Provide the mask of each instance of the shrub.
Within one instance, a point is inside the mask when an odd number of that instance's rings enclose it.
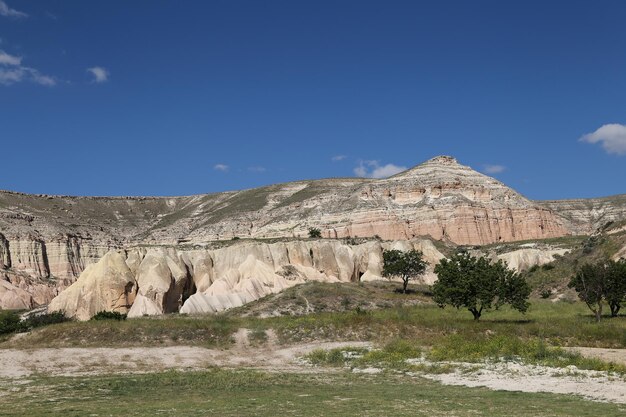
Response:
[[[312,228],[314,227],[310,228],[309,227],[308,232],[309,238],[321,238],[321,230],[318,228]]]
[[[66,322],[71,320],[62,312],[56,312],[34,315],[30,316],[22,322],[23,331],[30,330],[34,328],[54,324]]]
[[[551,294],[552,296],[552,291],[549,289],[542,289],[540,293],[541,298],[546,299],[550,298]]]
[[[6,334],[14,332],[19,331],[21,322],[20,323],[20,318],[19,314],[13,311],[0,311],[0,334]]]
[[[127,316],[126,314],[122,314],[118,312],[104,311],[100,311],[90,319],[95,321],[102,320],[115,320],[119,321],[126,320]]]

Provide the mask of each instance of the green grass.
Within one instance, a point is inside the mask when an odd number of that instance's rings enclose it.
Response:
[[[469,312],[450,308],[442,309],[430,304],[366,311],[355,306],[352,310],[340,312],[324,312],[301,316],[285,316],[262,319],[254,317],[236,317],[224,315],[190,317],[174,314],[156,318],[140,318],[123,321],[70,322],[43,327],[16,341],[0,343],[0,347],[121,346],[138,346],[191,345],[228,347],[232,342],[232,335],[240,328],[252,329],[256,332],[273,328],[281,342],[286,343],[318,341],[322,340],[371,341],[383,344],[398,338],[419,340],[421,345],[432,346],[447,336],[455,334],[467,339],[486,334],[515,337],[527,340],[538,338],[553,346],[577,346],[619,348],[626,348],[626,316],[605,319],[597,324],[584,303],[555,303],[545,300],[535,299],[526,315],[506,308],[484,314],[480,321],[475,322]]]
[[[626,366],[602,361],[598,359],[586,358],[577,353],[567,351],[559,347],[553,347],[546,344],[544,340],[538,339],[523,340],[517,337],[503,336],[476,336],[469,339],[454,334],[441,340],[434,346],[427,356],[431,361],[448,361],[481,362],[487,360],[493,362],[515,360],[519,360],[525,363],[554,367],[560,367],[575,366],[580,369],[614,372],[626,376]]]
[[[567,351],[559,347],[548,346],[542,339],[523,340],[513,336],[494,336],[476,335],[470,339],[455,334],[440,339],[429,349],[423,350],[419,340],[396,339],[380,349],[371,350],[355,347],[347,347],[324,350],[318,349],[305,356],[311,364],[321,366],[361,368],[371,367],[400,370],[411,370],[415,367],[406,360],[417,359],[425,357],[430,363],[426,363],[426,370],[421,363],[418,369],[429,373],[433,372],[432,366],[442,366],[441,362],[488,362],[517,361],[529,364],[561,368],[575,366],[579,369],[611,372],[626,377],[626,366],[585,357],[577,353]],[[445,369],[454,370],[453,364]],[[435,372],[441,372],[438,368]]]
[[[23,384],[10,384],[0,381],[0,416],[123,416],[240,416],[244,415],[267,416],[287,415],[302,416],[473,416],[510,416],[513,409],[516,416],[622,416],[626,411],[626,406],[591,402],[573,396],[494,391],[480,388],[445,386],[418,378],[389,374],[369,376],[346,373],[298,374],[264,373],[252,371],[215,370],[185,373],[177,372],[124,376],[68,377],[36,377]]]

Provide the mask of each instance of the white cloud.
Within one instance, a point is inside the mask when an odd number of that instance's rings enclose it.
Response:
[[[336,156],[332,156],[331,160],[334,162],[342,161],[343,160],[347,158],[347,156],[345,155],[334,155]]]
[[[266,171],[266,168],[261,166],[250,166],[252,167],[248,167],[248,171],[252,172],[261,173]]]
[[[600,143],[605,151],[610,154],[626,155],[626,125],[616,124],[605,124],[592,133],[586,134],[581,137],[580,141],[594,144],[596,143]]]
[[[380,165],[379,161],[373,160],[367,161],[359,161],[359,165],[353,169],[354,173],[359,177],[376,178],[374,179],[386,178],[394,175],[406,170],[407,168],[403,166],[399,166],[391,163],[384,165]]]
[[[0,1],[0,15],[2,16],[16,18],[24,18],[29,16],[26,13],[18,11],[14,9],[12,9],[7,5],[5,1],[1,0]]]
[[[501,173],[506,170],[506,167],[502,165],[498,165],[484,164],[483,167],[484,172],[488,174],[496,174]]]
[[[110,74],[108,70],[103,67],[95,66],[97,67],[92,67],[87,69],[87,72],[91,73],[94,77],[93,82],[98,83],[102,83],[107,82]]]
[[[50,86],[56,85],[56,80],[52,77],[42,74],[37,70],[33,68],[22,66],[22,58],[11,55],[1,50],[0,51],[0,85],[9,85],[25,81],[30,81],[41,85]]]
[[[213,169],[219,171],[226,172],[229,170],[229,166],[225,164],[218,164],[214,165]]]
[[[0,51],[0,65],[13,66],[17,66],[21,65],[22,58],[20,57],[13,56],[1,50]]]

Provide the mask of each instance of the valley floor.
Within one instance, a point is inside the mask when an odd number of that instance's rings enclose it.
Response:
[[[92,415],[205,415],[209,413],[228,416],[243,412],[259,415],[275,415],[276,408],[297,415],[346,415],[357,410],[363,415],[495,415],[507,415],[507,407],[524,405],[515,415],[585,415],[600,411],[603,416],[622,415],[626,410],[626,384],[623,377],[611,376],[607,372],[578,370],[574,368],[554,368],[511,362],[487,364],[448,362],[453,367],[443,372],[400,372],[375,368],[333,368],[313,366],[303,357],[319,349],[350,349],[372,348],[368,342],[326,342],[276,346],[271,336],[264,346],[251,346],[244,328],[236,334],[236,342],[230,349],[215,349],[187,346],[132,348],[74,348],[0,349],[0,415]],[[626,349],[593,349],[593,355],[609,355],[613,361],[626,364]],[[123,412],[119,401],[129,401],[143,405]],[[180,385],[191,385],[182,397],[172,394]],[[160,397],[159,410],[146,403],[151,396]],[[214,376],[225,386],[212,387]],[[250,385],[256,378],[261,380],[259,387]],[[112,407],[101,408],[108,401],[113,401]],[[212,381],[204,390],[202,380]],[[599,401],[607,404],[594,404],[585,400]],[[413,362],[426,363],[423,358]]]

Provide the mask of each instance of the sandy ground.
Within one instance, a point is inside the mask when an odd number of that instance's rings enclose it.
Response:
[[[420,375],[429,379],[435,380],[447,385],[461,385],[471,387],[485,387],[495,390],[530,392],[543,392],[561,394],[577,395],[595,401],[621,403],[626,405],[626,379],[603,372],[580,370],[574,367],[563,368],[554,368],[541,366],[527,365],[511,362],[482,365],[479,370],[475,370],[477,364],[454,364],[459,366],[458,370],[450,374],[426,375]],[[467,369],[475,369],[471,372],[467,372]]]
[[[269,334],[268,343],[261,347],[250,346],[246,329],[241,329],[235,336],[236,345],[224,350],[185,346],[126,348],[53,348],[24,350],[10,349],[0,349],[0,379],[13,378],[25,378],[34,374],[44,374],[60,376],[94,375],[99,374],[153,372],[171,369],[190,370],[198,370],[214,367],[247,367],[280,371],[307,371],[298,358],[316,349],[330,349],[347,346],[371,346],[367,342],[324,342],[293,345],[286,347],[276,345],[274,335]]]
[[[570,351],[579,353],[584,356],[594,358],[600,359],[607,362],[612,362],[624,365],[626,365],[626,349],[609,349],[601,348],[579,347],[574,347],[570,348],[564,348]]]
[[[274,371],[305,372],[324,372],[319,368],[308,366],[300,357],[316,349],[330,349],[349,346],[370,347],[369,343],[357,342],[324,342],[293,345],[286,347],[277,345],[273,334],[269,334],[268,341],[263,347],[250,346],[247,330],[242,329],[236,334],[234,347],[224,350],[185,346],[134,348],[69,348],[18,350],[14,349],[0,349],[0,383],[16,383],[34,374],[65,376],[153,372],[171,369],[188,370],[198,370],[213,367],[248,367]],[[487,364],[465,363],[451,363],[457,371],[445,374],[415,374],[448,385],[461,385],[475,387],[485,387],[496,390],[531,392],[542,392],[577,395],[596,401],[626,403],[626,379],[603,372],[579,370],[574,367],[564,368],[553,368],[509,362]],[[609,361],[626,364],[626,349],[571,348],[585,355],[596,357]],[[380,371],[373,368],[354,372],[374,373]],[[422,358],[414,362],[426,362]]]

